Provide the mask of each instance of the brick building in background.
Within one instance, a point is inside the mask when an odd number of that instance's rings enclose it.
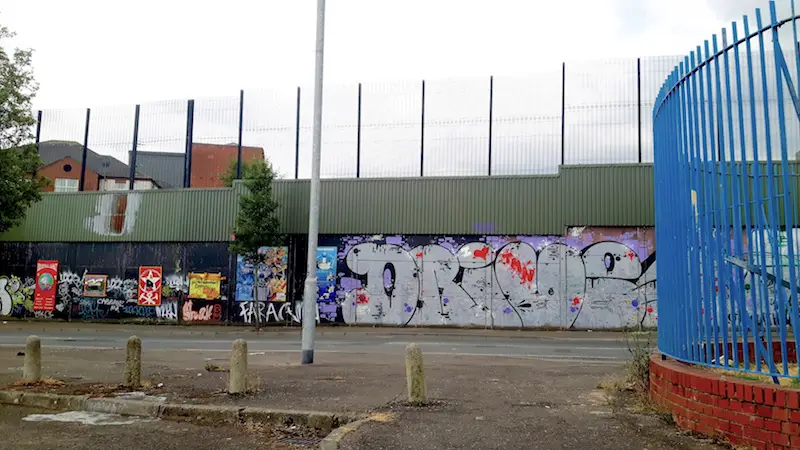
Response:
[[[46,141],[39,144],[39,152],[44,165],[37,173],[51,180],[52,184],[43,190],[53,192],[77,192],[79,188],[83,145],[77,142],[59,141]],[[134,186],[135,190],[183,188],[185,153],[152,152],[137,151],[136,172]],[[225,187],[222,178],[237,158],[238,148],[236,144],[215,144],[193,143],[190,188],[210,188]],[[101,155],[87,148],[84,191],[111,191],[128,190],[130,167],[112,156]],[[242,163],[264,160],[264,148],[242,146]],[[132,155],[129,151],[129,161]]]
[[[39,153],[44,165],[36,173],[51,180],[52,184],[42,190],[50,192],[78,192],[81,174],[81,160],[83,156],[83,145],[75,142],[61,141],[46,141],[39,144]],[[110,156],[101,155],[87,148],[86,159],[86,168],[84,178],[84,191],[104,191],[125,190],[129,189],[129,166]],[[152,178],[137,171],[134,186],[136,190],[156,189],[160,187]]]
[[[190,184],[190,188],[212,188],[225,187],[222,177],[237,158],[238,150],[237,144],[217,144],[193,143],[192,150],[192,162]],[[185,158],[183,153],[151,152],[137,151],[137,172],[147,173],[163,188],[183,188],[183,179]],[[246,163],[265,159],[263,148],[242,146],[242,161]]]

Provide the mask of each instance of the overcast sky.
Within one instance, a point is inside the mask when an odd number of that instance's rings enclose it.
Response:
[[[597,157],[623,147],[635,158],[636,120],[634,107],[592,113],[583,105],[635,102],[635,57],[683,55],[742,15],[762,6],[768,19],[767,0],[526,0],[407,0],[399,3],[380,0],[328,0],[326,27],[326,100],[323,175],[353,176],[355,162],[355,82],[365,82],[362,164],[375,175],[380,169],[397,176],[418,174],[418,161],[407,154],[419,148],[419,79],[429,79],[426,119],[433,125],[426,133],[426,155],[432,168],[427,174],[484,174],[486,141],[488,74],[496,75],[495,90],[495,173],[528,165],[549,173],[557,168],[560,144],[560,63],[567,60],[567,149],[579,144],[589,159],[573,158],[571,162],[598,162]],[[159,100],[197,98],[195,141],[225,143],[235,140],[238,89],[246,89],[245,144],[262,146],[284,174],[294,175],[294,85],[310,86],[314,74],[315,0],[274,1],[143,0],[123,3],[100,0],[18,0],[1,0],[0,22],[19,33],[13,44],[35,49],[34,66],[41,87],[35,108],[95,108],[100,105],[126,105],[123,110],[93,110],[93,117],[103,117],[107,126],[92,125],[92,146],[125,161],[129,146],[131,105]],[[181,151],[185,124],[185,101],[144,107],[140,142],[148,150]],[[82,140],[82,111],[58,117],[59,130],[53,129],[54,119],[44,121],[43,136]],[[643,96],[653,97],[674,60],[643,61]],[[301,177],[308,173],[306,153],[310,152],[312,90],[304,90]],[[610,58],[625,60],[598,65],[584,61]],[[789,0],[779,0],[779,11],[788,11]],[[226,97],[215,101],[198,99],[211,96]],[[457,77],[458,81],[435,81]]]
[[[140,0],[136,2],[110,2],[106,0],[39,0],[33,4],[28,0],[3,0],[0,4],[0,22],[19,32],[15,44],[35,48],[35,70],[42,87],[35,106],[44,108],[122,104],[194,96],[235,94],[239,88],[305,84],[313,79],[315,0],[275,1]],[[329,0],[327,13],[326,76],[330,82],[348,82],[390,78],[410,79],[476,75],[528,73],[567,60],[683,54],[731,19],[768,3],[764,0],[578,0],[563,2],[547,0],[408,0],[401,2],[374,0]]]

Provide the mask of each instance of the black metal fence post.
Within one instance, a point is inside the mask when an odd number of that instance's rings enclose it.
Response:
[[[357,116],[357,157],[356,178],[360,178],[361,146],[361,133],[362,111],[362,85],[360,82],[358,85]]]
[[[187,109],[187,120],[186,141],[186,145],[184,159],[184,188],[190,188],[191,184],[192,158],[193,136],[194,106],[194,100],[188,100]]]
[[[562,94],[561,117],[561,165],[563,166],[565,163],[565,102],[566,72],[566,67],[565,62],[562,65]]]
[[[300,147],[300,125],[301,103],[301,89],[298,85],[297,89],[296,108],[296,122],[295,145],[295,174],[294,178],[297,179],[299,178],[299,169]]]
[[[425,125],[425,80],[422,80],[421,95],[421,129],[420,152],[420,177],[424,177],[424,147]]]
[[[88,150],[88,144],[90,124],[90,108],[87,108],[86,112],[85,125],[85,130],[83,147],[82,151],[81,170],[79,184],[79,191],[84,191],[85,187],[86,162]]]
[[[37,111],[36,121],[35,136],[35,143],[37,148],[37,152],[39,152],[39,146],[41,135],[41,129],[43,113],[42,110],[38,110],[40,111]]]
[[[236,179],[242,179],[242,148],[243,126],[243,116],[244,94],[244,90],[240,90],[239,103],[239,112],[238,135],[237,160],[237,164]]]
[[[642,102],[641,79],[641,58],[637,58],[637,101],[638,109],[637,107],[638,130],[638,162],[642,164]]]
[[[494,88],[493,76],[490,76],[489,89],[489,115],[488,138],[488,176],[492,176],[492,149],[493,127],[493,94]]]
[[[129,175],[129,190],[134,190],[135,180],[135,175],[137,158],[138,144],[138,140],[140,117],[140,106],[138,103],[135,107],[134,126],[132,151],[130,164]]]
[[[42,117],[43,115],[42,110],[38,110],[37,113],[36,118],[35,139],[35,143],[37,154],[40,154],[40,145],[41,131]],[[35,168],[32,175],[36,178],[37,171]]]

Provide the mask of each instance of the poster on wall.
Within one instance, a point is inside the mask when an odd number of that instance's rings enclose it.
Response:
[[[140,266],[139,270],[138,287],[138,305],[143,306],[161,306],[162,284],[162,268],[159,266]]]
[[[107,283],[108,275],[98,275],[88,274],[84,276],[84,280],[83,297],[105,297],[107,290]]]
[[[55,301],[57,289],[58,268],[59,262],[51,260],[40,260],[37,262],[36,279],[34,290],[34,302],[33,309],[36,311],[55,311]]]
[[[188,273],[189,289],[189,293],[188,298],[192,299],[209,300],[215,300],[221,297],[221,281],[224,279],[220,273]]]
[[[334,302],[336,298],[337,256],[337,247],[319,247],[317,252],[316,271],[318,290],[318,302]]]
[[[286,302],[288,267],[288,247],[261,247],[259,252],[258,281],[256,277],[254,266],[241,256],[237,257],[236,301],[253,301],[255,289],[258,301]]]

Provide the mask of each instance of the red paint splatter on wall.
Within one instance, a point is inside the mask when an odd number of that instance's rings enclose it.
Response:
[[[572,304],[577,306],[578,305],[581,303],[581,299],[578,297],[574,297],[572,301]]]
[[[473,257],[483,259],[485,262],[487,259],[489,251],[489,250],[488,246],[478,250],[474,250],[473,253]]]
[[[363,291],[359,290],[356,295],[356,299],[357,299],[356,303],[359,304],[368,304],[369,300],[368,295]]]
[[[416,254],[416,257],[421,259],[423,257],[423,253],[421,252],[420,252]]]
[[[527,267],[531,264],[531,260],[524,263],[513,255],[511,251],[506,251],[501,254],[501,263],[510,268],[512,272],[520,278],[520,284],[532,283],[535,275],[536,269]]]
[[[647,310],[648,313],[653,313],[654,311],[652,307],[648,307]]]
[[[630,251],[626,256],[632,261],[636,256],[636,254],[632,251]]]

